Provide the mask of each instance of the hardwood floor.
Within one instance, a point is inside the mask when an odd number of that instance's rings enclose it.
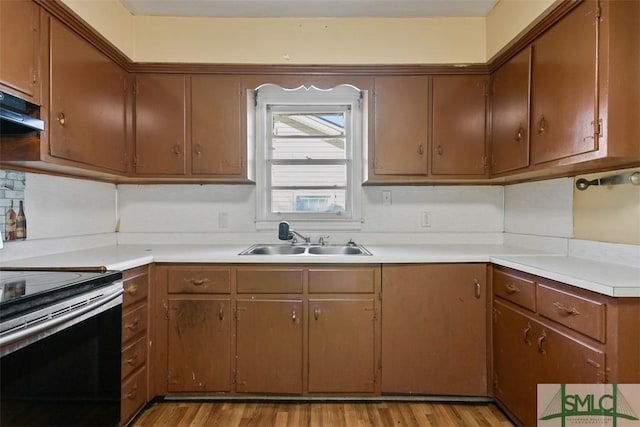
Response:
[[[433,402],[299,402],[226,402],[162,402],[153,404],[137,417],[130,425],[131,427],[182,426],[221,426],[225,427],[246,426],[302,427],[306,426],[349,427],[354,426],[361,427],[378,426],[382,427],[397,426],[470,426],[474,427],[514,426],[494,404],[460,404]]]

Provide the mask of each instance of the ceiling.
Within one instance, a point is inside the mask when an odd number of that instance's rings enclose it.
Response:
[[[498,0],[120,0],[133,15],[235,17],[459,17],[486,16]]]

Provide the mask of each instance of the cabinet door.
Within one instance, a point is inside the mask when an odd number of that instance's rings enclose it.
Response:
[[[597,2],[590,0],[580,4],[559,22],[537,39],[533,45],[532,75],[531,138],[534,162],[538,164],[564,158],[597,149],[597,142],[594,138],[594,128],[593,123],[595,115],[596,55]]]
[[[500,301],[494,301],[493,334],[494,382],[494,389],[495,397],[508,408],[511,413],[524,425],[536,425],[536,379],[533,371],[538,361],[535,352],[536,341],[534,328],[535,322],[531,319],[519,313]]]
[[[383,266],[382,287],[382,393],[401,393],[487,396],[487,327],[486,304],[486,266],[482,264],[434,264],[407,266]]]
[[[431,171],[433,175],[484,175],[486,159],[485,151],[486,129],[486,96],[488,80],[486,76],[433,76],[432,136]]]
[[[374,84],[375,132],[373,160],[373,175],[427,175],[427,149],[429,106],[429,77],[377,77]]]
[[[374,299],[309,299],[309,342],[308,391],[323,393],[370,393],[374,392],[375,366],[375,310]]]
[[[0,83],[10,89],[15,90],[15,95],[25,98],[34,103],[39,104],[40,100],[39,61],[39,8],[33,1],[0,1]]]
[[[525,168],[529,165],[529,101],[531,48],[527,48],[516,55],[498,69],[492,76],[492,130],[491,134],[492,144],[491,148],[492,170],[494,174]]]
[[[233,76],[191,76],[191,124],[192,174],[228,175],[243,176],[242,166],[245,149],[242,138],[242,124],[241,91],[240,78]]]
[[[181,75],[173,75],[141,74],[136,76],[135,138],[136,148],[136,155],[135,162],[137,174],[174,175],[183,175],[186,171],[185,149],[186,145],[186,127],[185,123],[186,107],[186,77]]]
[[[237,366],[236,370],[237,392],[284,394],[302,394],[302,355],[303,341],[302,324],[303,308],[301,300],[274,300],[238,299],[237,304]]]
[[[127,73],[120,67],[82,38],[56,19],[50,18],[51,47],[49,141],[50,155],[56,157],[125,173],[127,169],[126,155],[127,151],[126,126],[126,91]]]
[[[168,316],[168,392],[215,392],[230,391],[230,377],[231,373],[230,362],[231,351],[230,326],[230,300],[226,298],[189,299],[171,298],[168,302],[169,307]]]

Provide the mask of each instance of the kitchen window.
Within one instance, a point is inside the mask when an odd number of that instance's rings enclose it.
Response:
[[[357,229],[360,225],[360,199],[362,172],[363,102],[362,92],[354,87],[345,85],[326,90],[322,89],[302,87],[292,90],[273,85],[267,85],[258,89],[255,94],[256,147],[257,219],[257,228],[272,228],[274,222],[285,220],[305,222],[305,227],[313,229]]]

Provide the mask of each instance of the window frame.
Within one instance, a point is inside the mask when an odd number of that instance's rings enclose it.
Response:
[[[255,109],[256,214],[256,229],[272,229],[277,222],[284,220],[302,222],[307,229],[350,229],[359,230],[361,226],[361,197],[363,153],[366,120],[364,100],[365,93],[352,85],[341,85],[328,89],[301,86],[294,89],[288,89],[272,84],[260,86],[254,93]],[[346,164],[345,210],[340,212],[272,212],[272,202],[271,167],[274,164]],[[268,155],[272,145],[272,114],[284,111],[306,113],[317,111],[330,112],[345,111],[345,160],[324,159],[296,160],[273,159]],[[311,189],[302,185],[300,189]],[[313,189],[323,189],[323,187],[314,187]]]

